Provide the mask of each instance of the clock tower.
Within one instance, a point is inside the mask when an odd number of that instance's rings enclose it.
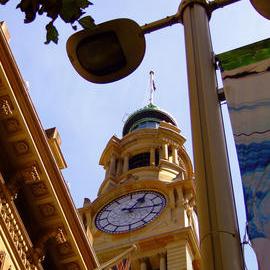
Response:
[[[150,103],[150,104],[130,115],[123,127],[123,135],[121,139],[114,136],[110,139],[100,159],[100,163],[106,171],[104,180],[101,185],[96,200],[92,202],[85,200],[84,206],[79,210],[85,227],[96,252],[101,263],[108,262],[135,244],[137,248],[130,254],[131,270],[198,270],[200,258],[198,243],[198,228],[196,212],[194,184],[194,176],[191,161],[183,145],[185,140],[172,116]]]

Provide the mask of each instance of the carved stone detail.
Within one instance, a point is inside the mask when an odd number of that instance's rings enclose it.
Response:
[[[37,182],[39,183],[33,183],[31,187],[32,193],[35,197],[40,197],[45,195],[48,194],[48,190],[46,184],[42,182]]]
[[[27,257],[30,262],[34,264],[38,264],[44,260],[45,256],[43,250],[40,248],[32,248],[27,251]]]
[[[20,229],[19,224],[16,219],[14,215],[11,207],[1,186],[0,187],[0,217],[2,220],[6,228],[20,257],[22,262],[24,265],[26,270],[38,270],[38,268],[29,261],[26,254],[29,249],[27,245],[21,230]]]
[[[66,242],[67,241],[66,236],[62,228],[58,228],[56,234],[55,239],[58,244],[62,244]]]
[[[187,215],[189,224],[191,226],[194,228],[195,228],[194,222],[192,217],[195,205],[195,200],[193,194],[190,192],[188,192],[185,196],[183,200],[183,205]]]
[[[42,215],[42,216],[46,217],[50,217],[55,215],[56,214],[56,210],[53,204],[49,203],[41,205],[40,204],[39,208]]]
[[[29,146],[27,142],[25,141],[17,141],[19,142],[15,142],[13,145],[15,152],[18,155],[23,155],[28,153],[29,151]]]
[[[26,167],[16,172],[9,180],[7,184],[8,190],[10,195],[12,199],[16,199],[18,193],[22,183],[23,182],[27,184],[35,182],[40,180],[39,170],[37,164],[35,164],[28,167]],[[38,188],[35,189],[36,193],[38,193],[39,191],[37,191]],[[49,192],[47,191],[47,189],[45,193]],[[45,191],[41,191],[40,192],[44,192]]]
[[[6,253],[4,251],[0,251],[0,270],[3,270],[4,263],[5,261]]]
[[[5,128],[7,133],[10,134],[14,133],[20,130],[21,128],[18,120],[14,118],[10,118],[12,119],[6,119],[4,123]]]
[[[60,227],[56,228],[52,228],[47,230],[44,230],[40,231],[40,234],[38,238],[37,236],[37,240],[33,248],[30,249],[28,253],[28,257],[36,263],[42,261],[44,258],[44,252],[43,252],[47,242],[50,239],[55,239],[57,244],[58,243],[61,244],[66,242],[66,236],[63,229]]]
[[[64,268],[68,270],[80,270],[80,266],[76,263],[72,262],[71,263],[65,264]]]
[[[8,96],[4,96],[0,98],[0,118],[3,118],[11,116],[12,114],[13,107],[10,100]]]
[[[37,165],[33,165],[31,166],[26,168],[22,170],[21,169],[21,174],[23,179],[25,183],[31,183],[37,181],[41,180],[40,179],[40,177]]]
[[[60,256],[65,256],[71,254],[73,251],[71,246],[68,242],[64,242],[66,243],[59,244],[57,247],[58,252]]]
[[[40,236],[38,237],[34,247],[29,248],[26,253],[27,258],[30,262],[34,264],[38,264],[42,261],[44,260],[45,256],[44,252],[46,244],[49,239],[55,239],[57,243],[65,243],[66,241],[66,237],[62,228],[58,227],[60,228],[54,228],[47,230],[43,230],[40,232]]]

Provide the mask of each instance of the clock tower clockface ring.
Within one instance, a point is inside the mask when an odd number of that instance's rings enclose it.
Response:
[[[166,204],[166,198],[162,193],[150,190],[142,190],[129,193],[119,197],[107,204],[97,213],[95,220],[95,224],[98,229],[105,232],[114,234],[123,233],[129,232],[142,227],[149,223],[158,216],[159,216]]]

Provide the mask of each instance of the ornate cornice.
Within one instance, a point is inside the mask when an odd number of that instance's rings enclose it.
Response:
[[[31,262],[31,258],[28,257],[28,252],[31,248],[31,244],[25,235],[24,230],[20,227],[22,227],[22,223],[20,222],[15,209],[10,200],[9,202],[9,197],[6,193],[8,192],[5,189],[4,184],[0,184],[0,216],[2,229],[5,230],[12,242],[17,254],[21,261],[21,265],[23,265],[25,270],[38,270],[39,268]]]

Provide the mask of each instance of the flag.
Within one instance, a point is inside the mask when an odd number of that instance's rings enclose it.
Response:
[[[150,77],[150,94],[149,103],[152,104],[153,104],[153,99],[154,93],[156,89],[156,88],[154,80],[154,71],[150,71],[149,73]]]
[[[268,39],[243,47],[218,55],[221,67],[223,84],[233,131],[243,186],[247,217],[247,225],[248,235],[256,254],[260,270],[269,270],[270,260],[270,39]]]
[[[113,269],[111,270],[129,270],[130,268],[130,258],[125,258],[123,259],[111,268]]]
[[[150,89],[153,91],[157,90],[156,89],[154,78],[154,71],[150,71],[149,75],[150,73]]]

